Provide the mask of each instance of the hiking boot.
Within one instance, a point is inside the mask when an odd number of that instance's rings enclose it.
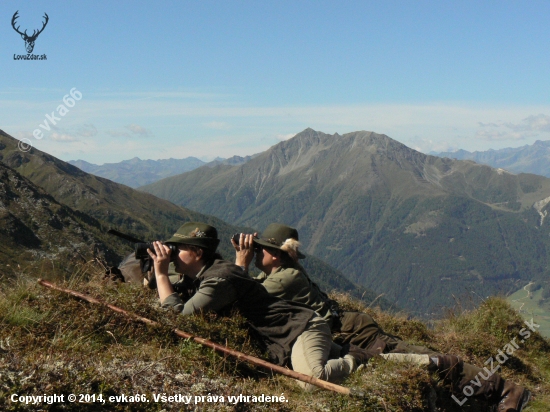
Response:
[[[524,388],[509,381],[505,381],[501,395],[501,399],[498,405],[497,412],[521,412],[525,406],[531,399],[531,393]]]
[[[463,370],[463,362],[458,356],[452,355],[438,355],[431,357],[432,363],[431,369],[437,372],[440,378],[445,382],[451,384],[452,387],[460,385],[460,376]],[[451,389],[457,389],[456,387]]]

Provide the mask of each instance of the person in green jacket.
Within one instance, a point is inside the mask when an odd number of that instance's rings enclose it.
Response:
[[[216,228],[201,222],[188,222],[181,226],[171,238],[164,242],[153,242],[154,250],[147,249],[154,262],[154,269],[159,297],[163,307],[172,309],[183,315],[191,315],[204,312],[212,311],[222,315],[229,314],[234,307],[247,319],[254,336],[259,337],[269,354],[272,362],[284,366],[290,366],[296,371],[331,382],[340,382],[360,365],[368,360],[366,354],[361,352],[350,353],[340,357],[341,347],[332,342],[330,329],[326,322],[311,309],[269,295],[263,286],[248,276],[242,269],[232,263],[223,260],[216,252],[219,241]],[[169,264],[173,260],[176,272],[183,274],[183,280],[187,294],[183,299],[175,290],[169,278]],[[173,253],[168,245],[174,245],[178,248]],[[310,384],[302,384],[307,389],[314,389]]]
[[[263,284],[268,293],[272,296],[306,305],[314,310],[329,323],[332,332],[345,349],[356,345],[372,353],[379,353],[387,359],[406,360],[424,364],[436,372],[458,392],[462,392],[467,385],[473,391],[467,396],[482,396],[492,404],[498,405],[498,412],[508,412],[521,411],[530,398],[530,392],[518,385],[503,379],[497,374],[488,374],[482,369],[464,362],[458,356],[441,354],[422,346],[411,345],[397,337],[383,331],[372,317],[365,313],[340,310],[337,303],[329,298],[309,277],[298,260],[306,257],[299,250],[300,244],[297,229],[282,224],[271,223],[258,239],[256,234],[241,234],[238,242],[231,240],[236,252],[236,264],[246,272],[255,255],[255,266],[263,272],[255,279]],[[471,386],[472,380],[480,384]]]

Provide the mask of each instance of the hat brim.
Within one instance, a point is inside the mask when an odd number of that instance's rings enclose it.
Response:
[[[195,237],[183,238],[174,236],[163,243],[183,244],[205,248],[210,249],[215,251],[220,241],[219,239],[200,237]]]
[[[254,237],[253,242],[261,246],[268,248],[276,249],[283,251],[280,246],[275,245],[262,239],[255,238]],[[297,255],[298,259],[305,259],[307,255],[305,255],[299,251],[297,251]]]

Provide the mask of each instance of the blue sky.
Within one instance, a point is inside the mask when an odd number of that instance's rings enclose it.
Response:
[[[94,2],[44,1],[27,2],[3,0],[0,5],[0,129],[62,159],[83,159],[93,163],[116,162],[136,156],[145,159],[200,157],[204,159],[257,153],[309,127],[329,134],[366,130],[382,133],[422,152],[462,149],[471,151],[515,147],[550,138],[550,1],[478,1],[200,1]],[[49,17],[49,23],[37,39],[33,53],[48,56],[44,61],[14,60],[14,55],[26,55],[24,42],[11,26],[12,15],[18,10],[17,26],[30,33],[42,26],[44,11]],[[49,131],[39,129],[73,87],[83,96]],[[35,129],[44,131],[40,140],[32,136]]]

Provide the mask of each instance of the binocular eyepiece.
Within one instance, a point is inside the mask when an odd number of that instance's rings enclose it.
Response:
[[[135,243],[135,259],[146,259],[151,257],[149,255],[146,249],[150,249],[154,253],[155,250],[154,245],[151,241],[147,243]],[[178,247],[174,244],[166,244],[170,249],[170,256],[172,260],[177,253]]]
[[[241,235],[247,235],[243,233],[236,233],[232,236],[232,240],[237,244],[239,244],[240,239]],[[253,237],[256,239],[259,237],[255,236]]]

